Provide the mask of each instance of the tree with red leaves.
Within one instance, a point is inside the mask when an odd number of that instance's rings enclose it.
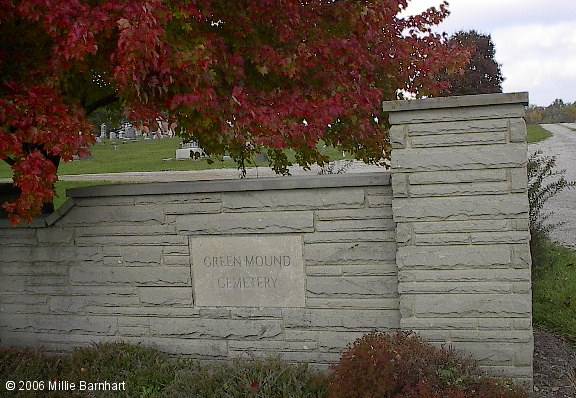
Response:
[[[169,112],[184,129],[184,140],[195,139],[213,157],[229,153],[242,170],[255,153],[266,149],[273,169],[286,174],[289,163],[285,149],[294,149],[297,163],[305,167],[328,160],[316,149],[320,139],[367,162],[380,163],[391,153],[385,124],[379,110],[381,101],[400,98],[406,92],[421,96],[435,96],[447,92],[450,83],[438,77],[458,70],[467,62],[467,51],[447,43],[446,37],[430,31],[449,14],[445,3],[415,16],[401,16],[409,0],[305,0],[163,0],[0,0],[0,158],[12,166],[14,183],[22,192],[17,200],[3,205],[14,223],[38,215],[44,203],[52,200],[59,161],[68,161],[87,150],[94,140],[87,116],[100,107],[119,102],[131,120],[153,121],[161,112]]]

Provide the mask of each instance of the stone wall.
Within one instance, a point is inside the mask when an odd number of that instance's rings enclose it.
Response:
[[[370,330],[414,329],[436,344],[446,343],[473,354],[487,371],[530,383],[532,378],[531,290],[526,164],[527,160],[526,130],[523,118],[527,94],[499,94],[384,103],[384,111],[390,113],[392,153],[391,182],[389,172],[325,176],[104,186],[72,190],[70,201],[57,212],[28,227],[13,228],[0,223],[0,345],[42,345],[57,352],[96,341],[121,340],[146,343],[167,351],[209,360],[277,354],[290,361],[306,361],[323,367],[337,360],[344,346]],[[225,250],[282,250],[289,246],[296,274],[285,274],[292,289],[279,295],[233,296],[214,298],[204,284],[201,254],[214,247]],[[219,301],[230,305],[209,305]]]
[[[397,228],[401,328],[416,330],[430,341],[446,343],[473,354],[489,372],[531,381],[533,343],[531,319],[531,282],[526,164],[527,160],[526,128],[523,118],[527,95],[485,95],[468,97],[384,103],[384,111],[390,111],[392,154],[393,213]]]
[[[248,180],[108,186],[79,189],[72,192],[71,202],[44,226],[0,230],[0,344],[5,345],[40,345],[59,351],[96,341],[122,340],[150,344],[168,352],[184,354],[201,359],[226,359],[242,355],[259,356],[275,353],[290,361],[306,361],[323,366],[338,360],[342,348],[353,339],[373,329],[398,329],[399,323],[395,233],[392,218],[390,176],[386,173],[379,174]],[[196,306],[191,272],[194,238],[201,236],[261,236],[299,237],[303,248],[306,290],[301,293],[306,305],[302,308],[225,306]]]

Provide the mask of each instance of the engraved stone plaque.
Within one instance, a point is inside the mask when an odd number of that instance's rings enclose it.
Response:
[[[192,266],[194,293],[195,306],[282,307],[305,307],[305,276],[302,252],[302,238],[298,236],[253,236],[248,237],[191,237]]]

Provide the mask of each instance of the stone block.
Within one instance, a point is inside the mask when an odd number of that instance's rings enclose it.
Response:
[[[42,230],[41,228],[35,229],[19,229],[15,228],[5,229],[0,228],[0,242],[2,243],[2,247],[13,246],[33,246],[37,245],[36,235],[37,231]]]
[[[161,251],[162,249],[162,254],[163,256],[170,255],[181,255],[181,256],[190,254],[189,244],[184,244],[186,245],[174,246],[171,245],[167,246],[162,246]]]
[[[318,333],[318,343],[320,351],[331,352],[342,352],[348,345],[352,343],[357,339],[361,338],[365,334],[361,332],[339,332],[323,331]]]
[[[161,247],[151,246],[140,247],[136,246],[105,246],[103,249],[103,254],[104,264],[115,266],[141,266],[160,265],[162,253]],[[185,237],[179,237],[178,243],[186,242]]]
[[[363,330],[386,329],[399,329],[400,315],[397,310],[370,310],[348,309],[314,309],[310,311],[311,317],[310,326],[314,328],[325,328],[333,330],[355,330],[359,331]]]
[[[310,243],[328,243],[351,242],[394,242],[395,240],[394,225],[396,224],[390,221],[386,225],[386,231],[352,231],[342,232],[338,231],[330,232],[322,232],[308,233],[303,236],[305,244]]]
[[[47,314],[51,313],[50,308],[47,304],[34,304],[12,303],[0,303],[0,316],[10,317],[9,313],[10,314]]]
[[[126,236],[130,237],[139,236],[145,236],[172,235],[176,234],[175,225],[163,225],[159,224],[151,225],[140,225],[136,224],[128,225],[115,225],[109,226],[105,225],[99,226],[92,226],[89,224],[85,225],[80,225],[75,228],[76,237],[97,236],[109,237],[112,236]]]
[[[393,261],[395,257],[396,244],[391,242],[358,242],[354,243],[328,243],[306,244],[304,247],[304,257],[306,265],[325,264],[360,263],[367,264],[367,263]]]
[[[527,139],[527,130],[525,120],[522,118],[517,118],[513,119],[510,119],[509,122],[510,142],[519,143],[525,143]]]
[[[410,185],[410,197],[427,197],[445,196],[478,195],[505,194],[510,191],[509,182],[477,182],[473,183],[443,184]],[[400,198],[404,196],[396,196]]]
[[[502,317],[508,318],[513,317],[527,317],[531,312],[531,296],[524,294],[429,294],[422,295],[418,294],[413,296],[414,304],[414,314],[419,317],[493,317],[497,318]]]
[[[35,247],[3,247],[0,253],[0,262],[5,263],[13,262],[20,263],[26,262],[31,263],[36,263],[40,262],[47,263],[63,263],[72,261],[75,259],[92,259],[97,258],[100,254],[99,248],[80,248],[68,246],[62,246],[55,250],[51,247],[47,246],[37,246]]]
[[[41,262],[29,263],[20,263],[13,262],[0,265],[0,275],[5,276],[42,276],[40,275],[49,276],[66,276],[68,273],[68,263],[45,263]]]
[[[399,300],[397,296],[392,298],[376,298],[378,299],[370,298],[355,299],[343,298],[307,298],[307,307],[311,309],[354,309],[393,310],[397,311],[399,307]]]
[[[491,132],[458,134],[439,134],[410,137],[411,147],[414,148],[448,147],[476,145],[505,144],[508,137],[507,132],[489,131]]]
[[[398,244],[403,246],[413,244],[413,223],[398,223],[396,229],[396,240]]]
[[[113,284],[127,284],[139,286],[143,285],[178,286],[190,286],[190,271],[189,267],[150,267],[146,266],[136,267],[122,267],[74,266],[70,268],[70,280],[72,284],[102,285]]]
[[[406,147],[407,141],[408,129],[404,126],[391,126],[389,131],[390,141],[393,149],[398,149]]]
[[[409,181],[411,185],[438,184],[480,183],[485,182],[503,182],[507,181],[507,177],[506,170],[502,169],[483,169],[478,170],[456,170],[436,171],[414,172],[407,173],[409,177]]]
[[[255,213],[227,213],[211,215],[187,215],[178,217],[176,221],[178,233],[186,234],[206,235],[215,234],[256,233],[287,233],[312,232],[314,227],[313,212],[257,212]]]
[[[52,226],[52,227],[43,228],[37,230],[37,236],[39,244],[45,244],[50,246],[64,244],[69,244],[73,243],[74,239],[74,230],[71,228],[60,228]]]
[[[92,316],[90,317],[66,315],[40,315],[36,314],[32,315],[14,314],[9,317],[0,317],[0,325],[7,328],[12,331],[20,331],[27,332],[32,331],[35,333],[63,333],[86,334],[99,334],[114,335],[118,328],[116,317]]]
[[[470,244],[470,233],[443,233],[441,234],[416,234],[414,238],[414,244],[417,245],[433,246],[436,245],[446,246],[455,245]]]
[[[416,269],[404,269],[399,275],[399,282],[507,282],[511,283],[518,282],[529,282],[531,277],[529,269],[467,269],[436,270]]]
[[[230,319],[231,317],[231,309],[227,308],[200,308],[200,318],[217,319]]]
[[[399,149],[392,153],[392,173],[405,172],[452,170],[460,170],[525,167],[527,162],[527,152],[525,144],[508,144],[506,145],[489,145],[443,148]]]
[[[283,308],[282,311],[282,316],[285,328],[302,327],[309,327],[311,324],[311,310],[307,309]]]
[[[149,327],[139,326],[119,326],[118,334],[121,336],[126,337],[146,337],[150,335],[150,332]]]
[[[471,342],[472,343],[479,343],[483,342],[490,343],[527,344],[532,343],[532,331],[502,330],[443,330],[426,329],[417,331],[420,335],[433,342],[445,341],[461,343]]]
[[[163,211],[167,215],[199,214],[205,214],[220,213],[222,209],[222,204],[219,202],[210,203],[209,201],[205,203],[194,203],[172,204],[165,204],[157,206],[152,207],[151,211]]]
[[[526,168],[514,168],[506,170],[509,174],[510,184],[510,188],[512,192],[526,192],[528,187],[528,181],[527,172]]]
[[[153,336],[188,338],[221,339],[244,339],[248,340],[271,339],[281,335],[282,331],[282,324],[280,320],[268,320],[216,319],[172,319],[168,321],[160,318],[154,318],[150,320],[151,332]]]
[[[128,306],[136,306],[140,304],[139,300],[137,296],[123,295],[112,295],[84,296],[75,295],[71,296],[54,296],[47,298],[52,312],[59,313],[69,313],[73,314],[84,313],[84,309],[89,306],[101,306],[105,307]]]
[[[250,340],[248,341],[229,341],[228,346],[230,351],[245,351],[243,352],[262,351],[276,352],[281,351],[285,352],[288,351],[313,351],[318,349],[316,342],[307,341],[301,342],[277,340]]]
[[[514,230],[513,224],[517,220],[508,220],[504,219],[498,220],[475,220],[461,221],[413,222],[406,224],[398,224],[401,225],[411,225],[415,233],[422,234],[451,233],[486,232],[501,231],[507,231]]]
[[[366,203],[369,208],[382,208],[386,209],[391,207],[392,199],[392,189],[391,185],[389,186],[373,187],[369,187],[365,189]]]
[[[363,265],[365,264],[350,264],[342,265],[341,269],[342,275],[347,276],[369,276],[384,275],[393,276],[397,277],[397,267],[394,261],[386,262],[371,264]]]
[[[226,341],[222,341],[207,339],[205,340],[189,339],[161,338],[154,337],[146,339],[147,343],[160,350],[169,354],[184,355],[199,359],[207,359],[211,360],[216,359],[222,359],[227,358],[228,354],[227,344]]]
[[[74,201],[75,205],[79,207],[87,207],[110,206],[133,206],[135,203],[135,196],[112,196],[108,197],[96,197],[90,198],[86,197],[80,198],[75,198]]]
[[[141,303],[145,305],[192,305],[192,289],[188,287],[138,287],[138,293]]]
[[[231,308],[231,319],[275,319],[282,318],[282,310],[279,308],[248,308]]]
[[[169,266],[189,266],[190,264],[190,256],[188,255],[169,255],[163,254],[162,257],[162,265]]]
[[[426,282],[417,281],[419,282],[400,282],[398,285],[398,292],[401,294],[425,294],[432,293],[449,295],[452,294],[500,294],[513,293],[513,284],[506,282],[464,282],[460,281],[438,282],[434,281]]]
[[[0,304],[14,304],[19,303],[17,304],[35,305],[46,304],[48,298],[44,295],[28,295],[18,294],[7,292],[8,293],[2,292],[0,295]]]
[[[475,246],[417,247],[411,246],[399,247],[397,253],[397,263],[399,268],[400,274],[407,268],[449,269],[458,268],[481,268],[509,266],[512,262],[512,251],[510,245],[499,245],[487,246]]]
[[[392,218],[392,208],[363,208],[361,209],[329,210],[318,210],[315,212],[317,220],[322,221],[347,220],[363,220],[388,219]]]
[[[360,231],[385,231],[393,228],[393,221],[389,218],[376,218],[372,219],[348,220],[315,221],[315,230],[321,232],[337,232]]]
[[[452,135],[459,136],[457,135],[478,134],[485,134],[495,132],[507,132],[509,127],[509,123],[507,119],[489,119],[485,120],[471,120],[444,122],[426,123],[414,123],[406,126],[411,137],[425,136]]]
[[[382,297],[393,297],[397,296],[397,276],[380,276],[376,277],[372,276],[366,277],[362,276],[350,277],[338,277],[323,276],[319,277],[306,277],[306,290],[308,298],[359,298]]]
[[[510,243],[512,244],[529,242],[530,238],[530,234],[528,230],[523,231],[487,232],[477,232],[471,233],[471,244],[489,244]]]
[[[158,208],[153,208],[149,206],[95,206],[93,207],[74,207],[59,221],[59,225],[63,226],[72,225],[101,225],[117,223],[130,223],[155,224],[160,224],[164,222],[165,216],[164,212]]]
[[[403,198],[411,196],[411,187],[408,180],[408,173],[393,173],[391,179],[392,183],[393,195],[394,198]]]
[[[121,236],[117,235],[107,236],[100,236],[80,237],[76,238],[76,244],[79,246],[90,246],[88,247],[101,246],[107,247],[114,246],[172,246],[176,245],[178,246],[187,245],[187,239],[185,236],[171,235],[166,235],[144,236],[140,235],[134,236]],[[137,250],[147,250],[144,248],[140,248]]]
[[[529,210],[527,197],[523,194],[512,194],[508,195],[500,195],[444,197],[422,198],[396,199],[393,205],[395,222],[420,221],[438,221],[443,220],[450,221],[482,219],[525,218]]]
[[[210,193],[198,193],[176,194],[145,195],[135,197],[135,205],[180,205],[204,203],[220,203],[222,194],[218,192],[212,192]]]
[[[482,365],[507,365],[511,366],[515,365],[515,359],[516,351],[529,348],[525,346],[507,343],[467,342],[451,342],[450,345],[460,352],[471,355]],[[532,356],[532,351],[530,351],[530,356]]]
[[[246,192],[227,192],[223,194],[223,208],[225,212],[242,212],[290,210],[338,209],[339,208],[358,208],[364,206],[364,190],[360,188],[333,188],[329,189],[311,189],[293,190]]]
[[[472,121],[516,118],[521,118],[525,116],[524,105],[520,104],[509,104],[486,106],[478,106],[432,109],[412,110],[404,112],[396,112],[390,113],[389,120],[390,124],[394,125],[458,121]]]
[[[154,306],[114,307],[103,307],[89,306],[84,309],[86,314],[101,315],[114,315],[119,316],[119,319],[126,316],[149,317],[176,318],[198,318],[200,311],[198,308],[170,306]]]

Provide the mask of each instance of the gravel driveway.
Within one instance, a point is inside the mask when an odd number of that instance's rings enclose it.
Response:
[[[566,178],[570,180],[576,180],[576,131],[566,126],[558,124],[543,124],[542,127],[551,132],[553,136],[541,142],[529,146],[529,151],[533,152],[539,148],[546,155],[552,155],[557,156],[557,165],[559,169],[567,169]],[[552,239],[562,244],[576,248],[576,189],[572,189],[563,191],[549,201],[547,208],[554,213],[550,220],[552,222],[564,222],[564,224],[550,234]]]

